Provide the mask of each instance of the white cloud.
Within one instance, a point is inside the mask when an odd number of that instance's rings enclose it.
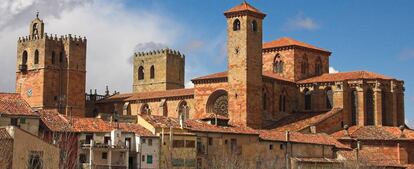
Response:
[[[194,86],[194,84],[190,81],[189,81],[185,83],[185,88],[193,88]]]
[[[314,30],[319,28],[319,24],[313,19],[310,17],[304,16],[304,14],[302,13],[298,13],[295,17],[291,18],[286,22],[285,27],[286,30]]]
[[[137,47],[148,46],[148,44],[160,44],[171,45],[178,36],[183,33],[181,30],[182,26],[167,16],[163,16],[159,14],[154,14],[144,9],[136,10],[128,10],[122,5],[123,1],[94,1],[90,3],[86,3],[82,0],[48,0],[14,1],[10,0],[5,3],[0,4],[0,14],[10,14],[0,18],[0,48],[2,61],[0,67],[0,91],[6,91],[13,92],[15,80],[14,76],[16,59],[16,43],[18,36],[27,35],[30,20],[34,18],[34,13],[35,9],[39,9],[41,14],[40,16],[45,22],[45,26],[46,32],[60,35],[71,34],[86,36],[88,40],[87,57],[87,91],[91,88],[97,88],[101,93],[104,89],[105,85],[109,85],[110,89],[125,92],[130,92],[132,87],[132,65],[128,64],[130,58]],[[9,24],[8,28],[15,28],[13,29],[7,29],[2,26]],[[44,4],[50,1],[48,5]]]
[[[401,60],[407,60],[414,59],[414,48],[406,48],[402,50],[399,56]]]
[[[333,67],[329,67],[329,73],[337,73],[340,72]]]

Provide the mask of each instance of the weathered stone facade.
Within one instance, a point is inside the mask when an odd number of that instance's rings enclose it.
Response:
[[[158,50],[142,53],[136,53],[134,59],[133,82],[133,92],[138,92],[159,91],[184,88],[184,74],[185,56],[180,53],[180,52],[166,48],[168,49]]]
[[[31,107],[39,109],[55,109],[64,114],[70,114],[76,116],[83,116],[85,109],[85,94],[86,72],[86,39],[70,35],[58,37],[44,33],[44,22],[37,18],[32,21],[30,28],[30,35],[25,37],[19,38],[17,47],[16,84],[16,92],[21,94],[22,97],[27,100]]]

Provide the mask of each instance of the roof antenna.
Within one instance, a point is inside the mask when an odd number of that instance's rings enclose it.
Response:
[[[39,11],[36,11],[36,18],[39,18]]]

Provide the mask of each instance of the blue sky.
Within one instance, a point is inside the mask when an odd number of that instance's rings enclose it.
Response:
[[[131,92],[132,74],[131,57],[134,51],[165,47],[177,49],[186,54],[186,78],[187,82],[193,77],[226,70],[227,63],[225,47],[226,39],[224,11],[243,2],[239,0],[210,0],[206,1],[192,0],[69,0],[62,1],[52,0],[32,0],[22,1],[6,0],[0,6],[0,56],[4,58],[0,65],[0,91],[14,92],[15,71],[16,41],[17,37],[27,35],[28,24],[33,18],[36,10],[40,11],[40,17],[46,21],[46,32],[51,33],[66,34],[70,33],[83,35],[88,38],[87,70],[87,88],[97,88],[99,92],[104,90],[105,85],[109,85],[110,89],[125,92]],[[414,71],[414,9],[414,1],[408,0],[391,1],[379,0],[351,0],[343,1],[321,0],[296,0],[292,1],[260,0],[248,0],[249,3],[267,14],[264,23],[264,41],[270,41],[286,36],[327,49],[333,52],[330,58],[330,66],[339,71],[368,70],[404,80],[406,89],[405,100],[407,119],[414,125],[414,76],[409,75]]]
[[[410,75],[414,72],[414,9],[413,11],[414,1],[405,0],[397,1],[385,1],[373,0],[359,1],[355,0],[339,1],[322,0],[318,1],[297,0],[293,1],[274,1],[257,0],[248,2],[267,14],[264,23],[264,41],[269,41],[286,36],[328,49],[334,53],[330,58],[330,65],[340,71],[367,70],[391,76],[404,80],[406,89],[405,97],[406,113],[409,120],[414,120],[414,76]],[[197,32],[198,37],[183,37],[187,40],[199,40],[205,43],[220,43],[216,41],[225,41],[225,33],[225,19],[222,12],[241,2],[232,0],[220,1],[166,0],[168,1],[132,1],[128,3],[129,9],[149,8],[170,16],[175,20],[186,23],[191,26],[187,28],[189,32]],[[210,59],[223,54],[218,47],[212,52],[211,48],[188,53],[187,65],[194,63],[205,63],[208,72],[214,72],[226,70],[226,60],[221,57],[218,62]],[[183,50],[183,44],[177,43],[174,47]]]

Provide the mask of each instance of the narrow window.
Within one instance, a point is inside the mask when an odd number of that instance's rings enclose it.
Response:
[[[305,99],[304,97],[305,103],[305,110],[311,110],[311,106],[312,102],[311,104],[312,99],[312,95],[311,91],[308,91],[310,90],[306,88],[304,91]]]
[[[234,20],[233,25],[233,31],[237,31],[240,30],[241,26],[239,19],[235,19],[237,20]]]
[[[51,58],[52,64],[55,64],[55,52],[53,50]]]
[[[251,24],[253,32],[257,32],[258,28],[257,29],[257,24],[256,20],[253,20]]]
[[[138,70],[138,80],[143,80],[144,78],[144,70],[143,66],[140,66]]]
[[[34,60],[34,64],[39,64],[39,54],[38,50],[35,51]]]
[[[322,68],[323,70],[322,66],[322,62],[320,58],[318,58],[315,64],[315,75],[321,75],[322,73]]]
[[[326,91],[326,108],[328,109],[332,109],[333,105],[332,107],[333,103],[333,93],[331,89],[332,88],[328,88]]]
[[[153,163],[153,159],[152,155],[147,155],[147,164],[152,164]]]
[[[150,78],[153,79],[155,78],[155,69],[153,64],[150,69]]]
[[[357,122],[358,116],[357,118],[358,112],[358,94],[356,90],[353,90],[351,93],[351,125],[356,125],[357,123]]]
[[[374,94],[372,89],[368,89],[366,93],[366,98],[365,96],[366,104],[366,109],[365,116],[366,114],[365,120],[366,118],[365,124],[368,125],[374,125],[374,104],[375,106],[374,98]]]
[[[308,60],[306,56],[306,54],[303,58],[302,65],[301,66],[301,70],[302,74],[307,74],[308,72]]]
[[[279,97],[279,111],[282,112],[286,112],[286,92],[284,89]]]
[[[103,152],[102,155],[102,159],[107,159],[108,154],[106,153],[108,152]]]
[[[28,57],[27,51],[24,51],[22,57],[22,65],[27,65],[27,61]]]
[[[60,52],[59,58],[59,62],[62,63],[64,59],[64,55],[63,52]]]
[[[151,113],[151,112],[150,108],[148,104],[144,104],[144,106],[143,104],[140,111],[142,115],[143,114],[150,115]]]

